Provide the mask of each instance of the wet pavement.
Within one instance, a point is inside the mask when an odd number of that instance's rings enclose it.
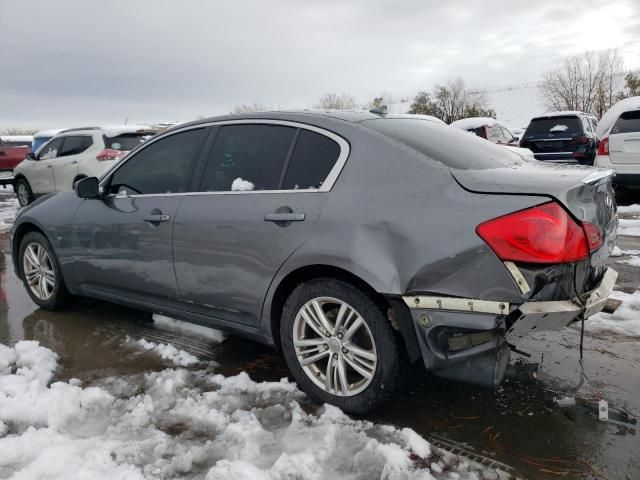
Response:
[[[440,445],[452,445],[511,465],[518,475],[530,478],[583,478],[640,479],[640,441],[637,419],[640,415],[640,338],[585,333],[584,360],[579,362],[579,328],[569,328],[559,332],[549,332],[529,336],[517,345],[532,357],[513,354],[511,374],[496,392],[426,376],[419,365],[404,389],[379,411],[366,416],[368,420],[411,428]],[[280,355],[261,345],[236,337],[229,337],[222,343],[157,327],[148,315],[102,302],[79,299],[65,312],[45,312],[32,303],[13,271],[7,245],[8,232],[0,230],[0,343],[11,344],[23,339],[36,339],[59,354],[62,367],[56,377],[65,380],[75,377],[87,384],[110,375],[124,375],[164,369],[167,363],[127,341],[127,337],[174,344],[204,360],[215,360],[219,365],[218,372],[229,375],[245,371],[256,381],[281,379],[289,374]],[[622,258],[611,258],[620,275],[616,288],[631,293],[640,286],[640,268],[616,262]],[[620,248],[640,250],[640,237],[621,237],[619,243]],[[598,421],[597,403],[602,398],[609,404],[609,422]],[[575,405],[560,408],[553,400],[565,396],[575,399]],[[0,190],[0,211],[14,200]]]

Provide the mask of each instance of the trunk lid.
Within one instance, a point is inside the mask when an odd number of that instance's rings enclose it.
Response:
[[[640,164],[640,132],[629,132],[631,133],[613,134],[609,136],[609,155],[612,163],[617,164]]]
[[[603,246],[591,254],[591,265],[601,266],[615,248],[617,223],[617,210],[612,183],[614,171],[590,168],[590,167],[547,164],[541,162],[528,162],[524,164],[508,167],[479,170],[451,170],[453,176],[462,187],[474,193],[488,194],[539,195],[542,203],[544,197],[554,199],[560,203],[578,220],[598,225],[601,229],[603,237]]]

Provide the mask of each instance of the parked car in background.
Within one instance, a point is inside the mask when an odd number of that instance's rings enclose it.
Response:
[[[503,147],[434,121],[404,116],[335,111],[322,113],[263,112],[204,119],[167,130],[136,149],[101,178],[85,178],[76,183],[76,191],[55,194],[19,212],[12,229],[10,242],[15,271],[34,302],[44,309],[61,309],[72,295],[94,297],[226,330],[280,348],[299,386],[316,400],[334,404],[346,411],[362,413],[389,397],[410,362],[443,377],[494,387],[502,381],[513,341],[530,332],[557,329],[602,310],[617,276],[607,265],[607,258],[615,246],[617,218],[611,183],[613,171],[551,165],[524,159]]]
[[[536,117],[531,120],[520,141],[520,147],[532,150],[536,159],[545,161],[561,163],[577,163],[592,166],[597,152],[598,140],[596,133],[597,120],[593,115],[575,111],[557,111]]]
[[[620,187],[627,189],[640,189],[640,97],[632,97],[616,103],[602,118],[601,123],[603,127],[595,165],[599,167],[612,168],[616,171],[615,184]]]
[[[65,129],[51,129],[49,130],[44,130],[36,132],[33,136],[32,144],[31,149],[32,152],[36,153],[39,148],[59,133]]]
[[[25,159],[28,153],[31,152],[31,137],[27,136],[14,136],[4,135],[0,137],[0,186],[12,185],[14,181],[14,168]]]
[[[492,142],[501,145],[509,147],[513,151],[523,155],[532,157],[533,153],[531,150],[519,147],[517,139],[507,127],[503,125],[495,119],[488,117],[471,117],[452,122],[450,126],[467,131]]]
[[[37,152],[30,155],[14,169],[15,190],[21,205],[28,205],[37,196],[53,192],[72,190],[74,184],[80,179],[92,176],[99,177],[131,150],[135,148],[157,132],[148,127],[137,125],[124,126],[90,127],[70,129],[61,132],[39,148]]]

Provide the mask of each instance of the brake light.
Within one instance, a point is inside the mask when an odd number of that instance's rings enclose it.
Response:
[[[96,155],[96,160],[100,161],[104,161],[117,160],[121,159],[127,152],[118,150],[110,149],[104,149]]]
[[[476,228],[476,232],[492,249],[501,260],[531,263],[566,263],[586,259],[591,251],[599,247],[602,243],[600,231],[597,226],[585,223],[582,227],[570,217],[568,213],[557,203],[551,202],[516,212],[484,222]]]
[[[585,136],[579,136],[574,138],[570,141],[571,146],[572,145],[581,145],[588,144],[590,140],[589,137]]]
[[[606,137],[601,140],[600,141],[598,148],[598,155],[609,155],[609,139],[610,138]]]

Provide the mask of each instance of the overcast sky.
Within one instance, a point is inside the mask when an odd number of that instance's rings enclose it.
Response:
[[[235,0],[226,2],[203,0],[96,0],[0,0],[0,130],[9,127],[53,128],[89,124],[171,121],[227,113],[236,105],[257,102],[275,108],[311,107],[324,92],[350,93],[363,104],[384,90],[397,98],[412,97],[418,89],[429,89],[435,84],[460,75],[471,87],[487,87],[538,80],[542,71],[554,66],[562,57],[590,50],[618,48],[628,68],[640,68],[640,0],[485,0],[481,1],[381,0],[322,0],[311,2],[296,0]]]

